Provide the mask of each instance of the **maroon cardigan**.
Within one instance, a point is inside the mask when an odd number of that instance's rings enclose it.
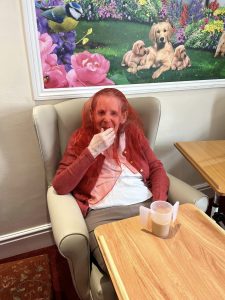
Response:
[[[65,152],[54,178],[53,179],[52,184],[57,193],[61,195],[70,193],[71,192],[77,201],[80,208],[84,216],[86,216],[89,208],[88,199],[90,199],[90,193],[95,185],[101,170],[104,160],[104,155],[100,154],[95,160],[87,148],[83,149],[80,155],[75,155],[75,142],[77,134],[76,130],[72,135],[69,141]],[[133,151],[129,151],[125,148],[123,154],[126,158],[143,176],[143,180],[153,195],[153,200],[167,200],[167,195],[169,184],[168,178],[162,164],[157,158],[150,147],[148,141],[144,135],[139,135],[137,141],[134,141],[141,145],[139,159],[138,163],[133,157]]]

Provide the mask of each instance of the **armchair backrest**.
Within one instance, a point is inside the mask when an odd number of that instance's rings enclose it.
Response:
[[[78,98],[80,99],[68,100],[55,104],[35,106],[33,109],[33,118],[41,153],[46,175],[47,184],[50,185],[60,160],[65,150],[69,138],[73,131],[80,127],[81,123],[81,112],[84,104],[87,99],[83,98]],[[161,108],[159,100],[153,97],[142,97],[140,98],[134,98],[128,99],[131,104],[136,110],[141,118],[146,136],[148,139],[151,147],[153,148],[155,143],[161,112]]]

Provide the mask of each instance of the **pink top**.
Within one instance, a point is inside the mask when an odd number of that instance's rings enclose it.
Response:
[[[105,159],[102,167],[101,172],[96,183],[96,184],[91,192],[91,197],[89,200],[89,204],[95,204],[102,200],[113,188],[115,184],[120,176],[122,172],[122,170],[121,165],[116,164],[114,160],[110,158],[110,156],[107,151],[104,151],[104,153],[102,153],[105,157]],[[130,164],[126,159],[126,157],[122,154],[125,148],[125,134],[123,133],[120,137],[120,142],[118,151],[119,153],[119,159],[120,163],[125,165],[131,172],[135,174],[138,173],[138,172],[135,167]]]
[[[66,149],[57,171],[53,179],[52,184],[58,194],[66,194],[71,192],[75,198],[84,216],[88,214],[89,204],[88,200],[91,198],[91,193],[96,184],[104,162],[105,156],[101,154],[96,158],[93,157],[87,147],[84,147],[79,153],[77,152],[76,141],[80,131],[75,131],[72,135],[69,141]],[[143,180],[145,184],[152,193],[153,197],[153,201],[158,200],[166,200],[168,191],[169,181],[162,164],[157,158],[152,150],[149,146],[149,142],[143,134],[134,134],[133,131],[129,133],[129,139],[134,140],[138,150],[134,148],[132,151],[127,148],[127,144],[123,154],[128,162],[135,167],[138,172],[142,174]],[[125,130],[125,136],[126,134],[126,128]]]

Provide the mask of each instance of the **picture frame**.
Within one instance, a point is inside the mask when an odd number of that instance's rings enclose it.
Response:
[[[35,100],[65,99],[83,97],[90,97],[101,88],[108,86],[109,85],[84,86],[80,87],[50,88],[45,88],[43,80],[43,73],[41,60],[36,17],[35,0],[32,1],[28,0],[22,0],[22,8],[24,23],[24,27],[26,35],[26,44],[29,61],[30,72],[32,85],[33,96]],[[112,85],[119,89],[127,95],[131,95],[170,91],[197,89],[225,87],[225,79],[212,79],[200,80],[196,79],[187,81],[185,80],[160,82],[139,83],[135,84],[132,83],[128,84],[118,84]],[[225,59],[220,58],[223,63]]]

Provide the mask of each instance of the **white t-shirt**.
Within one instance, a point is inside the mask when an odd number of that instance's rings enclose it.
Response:
[[[95,209],[99,209],[108,207],[117,206],[130,205],[142,202],[152,197],[152,194],[145,184],[144,184],[142,175],[138,172],[134,173],[128,168],[123,164],[121,164],[122,172],[118,178],[114,186],[110,192],[100,201],[95,204],[89,204],[90,208]],[[107,161],[106,164],[107,166]]]

